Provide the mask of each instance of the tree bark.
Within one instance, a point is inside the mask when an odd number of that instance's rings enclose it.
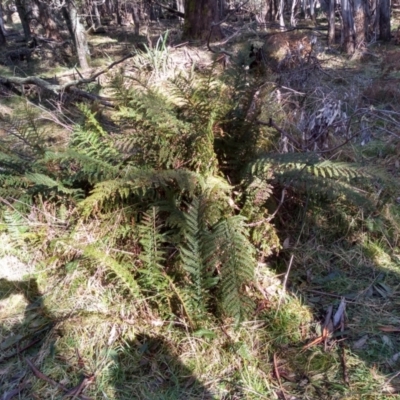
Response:
[[[0,1],[0,46],[5,45],[6,43],[6,37],[7,33],[5,29],[4,22],[3,14],[2,1]]]
[[[132,5],[132,18],[134,22],[134,29],[135,35],[139,35],[140,31],[140,25],[139,10],[139,6],[137,3]]]
[[[21,24],[23,28],[25,38],[27,42],[31,39],[31,34],[28,17],[28,9],[25,0],[16,0],[15,3],[21,22]]]
[[[335,44],[335,0],[329,0],[328,19],[328,45],[331,46]]]
[[[73,40],[80,66],[84,70],[89,68],[88,60],[89,58],[89,51],[86,34],[83,26],[80,21],[77,9],[73,0],[67,0],[63,8],[63,14],[67,24],[67,26]]]
[[[355,43],[357,47],[361,46],[366,43],[367,39],[367,30],[368,26],[367,19],[366,8],[368,5],[365,0],[353,0],[354,12],[355,37]]]
[[[61,39],[60,32],[60,28],[57,23],[51,10],[43,1],[39,0],[33,0],[38,9],[39,15],[39,22],[42,26],[46,37],[52,39],[59,40]]]
[[[391,39],[391,33],[390,12],[391,14],[390,0],[380,0],[379,3],[379,39],[385,41],[390,41]]]
[[[343,24],[342,28],[343,36],[343,45],[344,49],[347,54],[353,54],[355,50],[355,41],[354,22],[351,5],[349,0],[341,0],[342,24]]]
[[[183,32],[183,36],[185,39],[200,40],[207,40],[211,32],[211,40],[217,40],[222,38],[222,33],[219,25],[213,27],[213,24],[217,22],[218,16],[218,4],[217,0],[185,0],[185,20]]]

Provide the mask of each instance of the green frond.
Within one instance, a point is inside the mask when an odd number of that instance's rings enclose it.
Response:
[[[80,189],[71,189],[66,187],[60,182],[58,182],[46,175],[38,173],[27,173],[25,175],[27,179],[38,187],[38,188],[43,187],[56,190],[62,193],[69,194],[78,197],[82,194]]]
[[[120,166],[111,164],[96,156],[90,156],[74,150],[67,150],[64,152],[47,152],[44,159],[46,162],[54,161],[61,164],[62,170],[65,174],[65,182],[69,182],[71,185],[75,182],[84,181],[88,181],[91,185],[103,180],[112,179],[120,174]]]
[[[0,114],[0,121],[2,128],[8,134],[0,141],[0,150],[4,151],[6,149],[18,154],[23,158],[33,160],[44,154],[47,145],[46,138],[47,134],[46,130],[40,125],[38,117],[38,111],[26,103],[22,107],[15,109],[12,116]]]
[[[189,274],[191,283],[191,290],[197,315],[196,319],[200,319],[205,315],[208,305],[210,296],[209,291],[217,283],[217,279],[213,276],[214,270],[209,270],[204,256],[205,251],[204,246],[211,241],[206,238],[210,236],[207,225],[205,209],[207,206],[207,199],[203,197],[197,198],[196,196],[188,207],[187,212],[183,213],[183,218],[184,222],[182,226],[184,241],[179,247],[183,268]]]
[[[206,248],[205,256],[208,261],[208,268],[220,270],[220,282],[219,286],[222,300],[222,307],[224,312],[229,316],[233,317],[239,323],[249,317],[254,307],[253,301],[248,296],[245,291],[245,287],[253,282],[256,262],[255,257],[255,249],[248,239],[248,233],[244,223],[243,217],[237,216],[225,218],[214,227],[212,236],[208,241]]]
[[[203,180],[200,176],[192,172],[184,170],[147,171],[134,168],[126,168],[125,173],[121,172],[124,177],[104,181],[97,183],[89,196],[80,203],[83,215],[88,216],[94,211],[99,211],[107,201],[112,201],[114,205],[120,200],[125,201],[131,196],[136,196],[136,200],[132,198],[132,204],[137,203],[143,203],[145,199],[155,201],[157,200],[157,189],[162,189],[168,191],[174,191],[178,193],[185,193],[188,195],[194,195],[200,184]]]
[[[158,297],[163,300],[167,299],[171,296],[168,294],[169,280],[165,272],[166,249],[164,245],[166,241],[166,234],[160,232],[163,224],[158,214],[158,208],[152,207],[149,211],[143,215],[141,223],[139,226],[140,242],[143,250],[140,256],[143,266],[138,270],[140,274],[139,281],[142,289],[146,294]]]
[[[261,157],[249,165],[248,171],[250,176],[272,180],[272,174],[274,178],[284,184],[301,191],[305,191],[315,198],[318,196],[331,199],[342,197],[345,201],[349,201],[361,207],[366,206],[373,207],[373,190],[368,189],[367,191],[360,189],[365,189],[365,185],[370,185],[378,179],[387,184],[392,180],[383,172],[379,168],[362,166],[354,163],[337,162],[328,160],[323,160],[313,153],[287,153],[278,155],[272,154]]]
[[[94,244],[85,247],[83,251],[84,256],[94,261],[98,264],[103,266],[114,273],[118,279],[122,281],[130,291],[134,297],[140,297],[140,287],[135,279],[133,274],[134,272],[131,264],[127,264],[119,262],[105,252],[98,248],[98,244],[94,245]]]

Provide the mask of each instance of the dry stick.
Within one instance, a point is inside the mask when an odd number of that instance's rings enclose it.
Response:
[[[68,392],[68,389],[63,385],[55,381],[44,374],[27,358],[25,358],[25,360],[28,365],[31,369],[35,376],[40,379],[45,381],[58,388],[65,392]],[[93,400],[89,397],[84,395],[78,395],[80,396],[76,397],[77,399],[86,400]]]
[[[268,122],[263,121],[259,120],[256,122],[262,125],[264,125],[275,128],[282,136],[286,136],[287,137],[300,149],[302,148],[301,144],[291,135],[283,130],[277,125],[276,125],[272,119],[271,117]]]
[[[276,353],[274,353],[273,358],[273,362],[275,375],[278,381],[279,386],[281,390],[283,396],[285,400],[287,400],[287,398],[283,387],[281,382],[280,375],[277,363]]]
[[[286,286],[288,278],[290,272],[294,257],[294,255],[292,254],[290,259],[288,268],[286,273],[285,276],[283,284],[282,292],[281,292],[277,308],[275,316],[279,311],[280,307],[284,295],[286,291]]]
[[[7,360],[23,352],[41,341],[42,341],[42,338],[39,338],[35,340],[26,345],[25,347],[21,348],[18,346],[17,350],[6,356],[0,358],[0,362],[6,361]]]
[[[286,193],[286,189],[284,188],[282,191],[280,203],[278,205],[276,209],[273,213],[273,214],[268,217],[256,222],[247,224],[244,226],[250,227],[254,227],[264,224],[262,223],[267,223],[271,221],[276,215],[283,204],[285,197]]]

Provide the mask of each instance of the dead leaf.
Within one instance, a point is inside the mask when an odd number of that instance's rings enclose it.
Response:
[[[290,237],[287,237],[283,242],[282,247],[284,248],[282,249],[286,249],[290,248]]]
[[[400,332],[400,327],[390,326],[381,326],[377,328],[379,329],[379,330],[383,332]]]
[[[345,299],[346,298],[342,297],[340,304],[333,318],[333,323],[334,327],[337,327],[344,317],[345,308],[346,306]]]
[[[362,337],[353,344],[353,349],[361,349],[366,343],[369,337],[367,336],[369,335],[365,335]]]
[[[108,341],[108,346],[112,345],[114,343],[118,336],[118,333],[117,328],[115,323],[112,327]]]

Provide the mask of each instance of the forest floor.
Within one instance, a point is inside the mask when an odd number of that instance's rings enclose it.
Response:
[[[288,216],[292,210],[283,208],[275,223],[283,248],[257,267],[257,282],[263,289],[265,302],[259,306],[253,319],[237,327],[232,323],[210,324],[193,333],[183,320],[163,320],[149,310],[147,319],[137,319],[137,310],[125,301],[120,288],[104,281],[104,271],[99,267],[95,272],[79,268],[71,261],[61,274],[41,259],[42,249],[35,254],[23,252],[5,232],[0,238],[0,399],[63,399],[67,395],[72,398],[173,400],[180,399],[300,399],[400,399],[400,250],[390,240],[386,225],[375,224],[359,210],[357,218],[366,220],[365,229],[347,233],[339,221],[327,220],[322,208],[309,217],[306,210],[293,221]],[[309,78],[314,88],[313,95],[324,93],[314,109],[330,99],[340,99],[345,108],[363,110],[366,121],[373,121],[367,133],[367,144],[339,150],[343,158],[352,161],[366,159],[384,168],[396,178],[400,178],[400,46],[377,42],[350,57],[326,46],[324,34],[317,32],[318,42],[313,56],[319,71]],[[160,83],[177,69],[206,69],[213,65],[214,57],[205,46],[179,46],[179,29],[172,26],[164,48],[158,39],[166,27],[157,25],[152,33],[154,46],[169,57],[152,59],[158,69],[152,79],[162,77]],[[266,39],[268,54],[278,66],[266,76],[264,82],[298,91],[298,81],[304,78],[302,68],[279,70],[285,63],[296,62],[296,58],[286,59],[287,49],[295,49],[311,35],[295,31],[266,38],[246,36],[245,42]],[[137,42],[146,42],[145,36],[137,38],[126,28],[103,36],[92,36],[90,42],[96,71],[130,51]],[[41,60],[33,61],[33,65],[0,66],[0,75],[11,75],[17,72],[66,79],[77,74],[71,66],[48,65]],[[3,96],[0,100],[1,111],[11,114],[22,104],[20,99]],[[69,132],[54,124],[49,136],[56,145],[68,139]],[[336,329],[325,324],[329,312],[338,319]],[[294,116],[287,115],[285,130],[294,122]],[[123,64],[126,70],[136,65],[130,59]],[[239,41],[227,50],[233,51],[244,44]],[[100,85],[105,86],[109,77],[105,76]],[[108,96],[107,91],[100,90],[101,96]]]

